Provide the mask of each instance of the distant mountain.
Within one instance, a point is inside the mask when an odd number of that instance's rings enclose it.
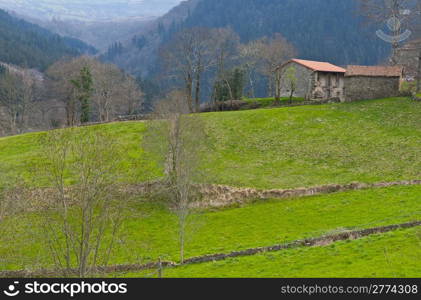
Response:
[[[276,33],[280,33],[297,47],[301,58],[327,61],[340,65],[353,64],[374,64],[380,62],[389,54],[389,45],[376,36],[376,27],[368,25],[366,21],[359,14],[359,0],[224,0],[202,0],[184,22],[169,29],[169,31],[176,31],[180,28],[200,26],[211,27],[232,27],[240,36],[243,41],[247,41]]]
[[[39,26],[17,18],[12,16],[3,10],[0,10],[0,61],[3,62],[29,68],[35,68],[42,71],[46,69],[51,64],[61,58],[67,56],[77,56],[83,54],[94,54],[98,51],[96,49],[79,40],[60,36],[50,31]]]
[[[130,18],[131,17],[138,17],[146,18],[162,16],[170,9],[180,3],[181,0],[0,0],[0,8],[15,11],[16,13],[44,20],[55,18],[63,20],[100,21]]]
[[[154,54],[159,46],[183,28],[200,27],[230,27],[239,34],[243,42],[279,33],[296,46],[300,58],[327,61],[340,65],[353,64],[374,64],[383,62],[390,53],[390,45],[379,39],[375,33],[378,28],[368,25],[358,12],[358,0],[209,0],[191,0],[181,4],[166,15],[157,20],[155,27],[146,32],[144,31],[138,34],[144,41],[142,50],[132,41],[128,41],[118,53],[111,59],[132,72],[147,74],[155,67]]]
[[[173,8],[163,16],[143,26],[137,33],[126,40],[121,42],[115,43],[102,55],[102,59],[115,63],[127,71],[135,75],[141,75],[143,78],[155,72],[157,53],[159,48],[168,36],[170,34],[168,30],[175,24],[182,24],[201,0],[189,0],[181,2],[178,6]]]
[[[156,18],[132,18],[104,21],[99,21],[91,22],[76,20],[65,20],[61,19],[43,20],[22,16],[25,19],[31,22],[39,25],[53,32],[61,35],[79,39],[95,47],[100,51],[106,51],[111,44],[117,41],[124,41],[129,39],[155,19]]]

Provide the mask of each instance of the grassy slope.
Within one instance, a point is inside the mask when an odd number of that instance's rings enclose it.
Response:
[[[216,139],[217,151],[208,158],[209,176],[213,182],[241,186],[251,186],[263,188],[310,186],[331,183],[344,183],[353,181],[368,182],[421,177],[421,104],[399,98],[398,100],[382,100],[318,106],[310,106],[282,109],[261,110],[207,115],[206,117],[212,127],[212,132]]]
[[[203,212],[192,218],[197,229],[187,243],[187,257],[246,249],[256,247],[272,245],[347,229],[368,228],[385,225],[401,223],[421,219],[421,206],[419,202],[421,195],[421,186],[405,186],[340,193],[287,200],[274,200],[247,205],[243,207]],[[124,223],[123,235],[111,263],[136,263],[141,257],[144,261],[155,260],[160,256],[165,259],[178,260],[178,252],[176,236],[176,219],[166,211],[155,206],[137,203],[133,206]],[[41,260],[42,264],[48,263],[43,249],[43,244],[39,239],[40,234],[30,228],[38,216],[17,216],[10,224],[15,226],[14,237],[13,243],[8,243],[9,234],[0,234],[0,257],[6,259],[15,256],[12,263],[5,264],[0,260],[0,270],[27,267],[29,262]]]
[[[331,277],[348,278],[352,277],[377,278],[419,278],[421,274],[421,232],[420,228],[416,228],[367,237],[359,240],[340,242],[328,246],[311,248],[303,248],[263,254],[247,257],[235,258],[217,262],[200,264],[168,269],[164,270],[164,277],[193,278],[231,278],[248,277],[271,278],[298,278]],[[139,273],[118,274],[118,277],[146,277],[151,271]]]
[[[331,183],[347,183],[352,181],[369,182],[420,178],[421,171],[421,103],[402,99],[389,99],[354,103],[207,114],[202,115],[209,125],[209,133],[216,146],[206,156],[203,168],[207,170],[206,182],[263,188],[278,188],[317,185]],[[419,219],[421,190],[419,186],[356,191],[284,201],[270,201],[234,209],[203,213],[197,217],[199,228],[187,247],[187,256],[193,256],[275,244],[343,229],[369,227],[403,222]],[[175,219],[161,208],[137,203],[126,219],[124,226],[125,234],[113,259],[112,263],[128,263],[154,259],[160,256],[166,259],[177,260],[177,242],[175,236]],[[10,235],[0,234],[0,269],[35,267],[34,262],[39,261],[39,266],[45,265],[47,257],[32,225],[38,215],[25,215],[9,221],[14,227],[14,236],[20,239],[10,239]],[[153,163],[143,161],[139,148],[145,124],[138,121],[101,125],[102,129],[110,132],[127,154],[122,180],[132,182],[158,176],[160,172]],[[38,139],[44,133],[38,133],[0,139],[0,175],[21,175],[39,184],[34,168],[39,161]]]
[[[264,188],[277,188],[311,186],[332,183],[369,182],[420,178],[421,171],[421,103],[403,99],[388,99],[353,103],[220,113],[211,113],[202,115],[209,125],[209,133],[215,145],[206,156],[204,166],[207,176],[203,181],[231,185]],[[158,176],[160,172],[149,162],[142,162],[139,148],[145,124],[137,122],[129,122],[104,125],[100,126],[111,133],[127,154],[124,172],[124,181],[135,181]],[[28,166],[36,165],[39,155],[36,139],[43,134],[27,134],[19,136],[0,139],[0,170],[9,175],[25,174],[26,178],[37,178]]]

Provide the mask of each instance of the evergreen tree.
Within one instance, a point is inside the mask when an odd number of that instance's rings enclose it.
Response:
[[[235,68],[228,72],[225,76],[221,76],[220,79],[215,82],[214,89],[214,101],[221,101],[238,100],[242,99],[243,95],[244,88],[245,82],[245,73],[243,69],[239,68]]]
[[[77,97],[80,103],[81,108],[80,121],[82,123],[86,123],[90,121],[90,105],[91,99],[93,92],[93,80],[91,72],[89,66],[84,66],[81,70],[78,78],[71,80],[71,81],[75,88],[77,93]]]

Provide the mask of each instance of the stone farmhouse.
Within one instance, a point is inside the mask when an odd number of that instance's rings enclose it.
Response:
[[[290,86],[286,74],[290,68],[295,68],[296,86],[294,94],[297,97],[314,100],[322,100],[334,98],[338,98],[344,101],[344,78],[346,71],[345,69],[326,62],[320,62],[297,59],[293,59],[280,67],[279,71],[281,72],[281,96],[285,97],[290,95]]]
[[[400,87],[403,75],[403,67],[397,66],[348,66],[345,75],[345,100],[349,101],[365,99],[374,99],[392,97],[398,96],[400,92]]]
[[[348,66],[346,69],[326,62],[320,62],[297,59],[293,59],[279,67],[277,71],[281,73],[281,96],[286,97],[290,95],[290,80],[287,75],[289,68],[294,68],[296,81],[294,95],[296,97],[304,98],[308,100],[320,100],[339,99],[341,102],[365,99],[372,99],[398,96],[403,73],[403,68],[398,66],[393,67],[385,66]]]

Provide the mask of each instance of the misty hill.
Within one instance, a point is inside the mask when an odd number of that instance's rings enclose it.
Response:
[[[376,37],[375,33],[377,29],[372,26],[368,26],[363,18],[358,15],[358,0],[205,0],[190,0],[157,21],[158,26],[153,30],[142,34],[146,40],[144,50],[139,50],[137,43],[127,42],[120,58],[113,58],[114,61],[134,72],[148,73],[148,69],[153,68],[154,62],[151,47],[158,47],[176,33],[184,28],[199,27],[231,27],[239,34],[243,42],[245,42],[265,36],[271,36],[276,33],[280,33],[295,45],[301,58],[307,59],[327,61],[340,65],[353,64],[375,64],[383,61],[389,54],[390,50],[389,45]],[[178,18],[169,16],[177,9],[179,11]],[[138,64],[142,63],[142,71]]]
[[[98,21],[92,22],[76,20],[64,20],[62,19],[42,20],[24,16],[22,17],[30,22],[37,24],[53,32],[61,35],[79,39],[95,47],[100,51],[106,51],[111,44],[117,41],[124,41],[130,39],[135,35],[145,26],[156,19],[154,18],[132,18],[104,21]]]
[[[96,54],[96,49],[77,39],[62,37],[47,30],[39,26],[14,17],[0,9],[0,61],[24,67],[33,68],[43,70],[57,60],[65,56],[77,56],[85,53]]]
[[[133,17],[157,17],[162,15],[174,6],[178,4],[181,0],[88,0],[90,1],[82,0],[0,0],[0,7],[17,13],[44,20],[48,20],[54,18],[58,18],[64,20],[101,21],[113,19],[117,19]]]
[[[189,15],[194,10],[196,6],[201,0],[189,0],[182,2],[173,8],[167,13],[161,17],[143,26],[137,33],[126,40],[117,43],[113,43],[109,48],[102,56],[103,59],[114,63],[132,74],[146,76],[156,71],[156,56],[159,48],[171,33],[165,28],[169,28],[174,24],[181,24]]]

